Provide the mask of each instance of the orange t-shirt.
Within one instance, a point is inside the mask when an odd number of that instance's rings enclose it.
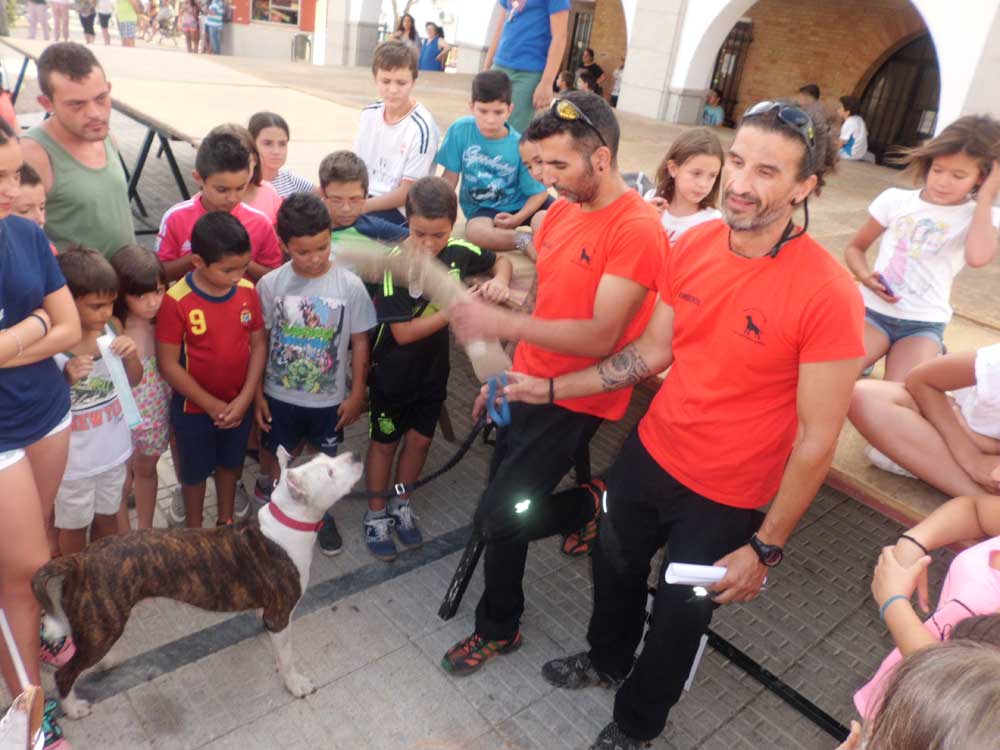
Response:
[[[560,199],[552,205],[534,241],[538,254],[536,265],[538,285],[534,317],[544,319],[592,319],[598,286],[604,274],[630,279],[651,290],[643,305],[625,329],[614,349],[618,349],[640,336],[649,319],[655,302],[655,285],[667,248],[667,240],[657,213],[635,190],[629,190],[611,204],[599,210],[586,212],[578,204]],[[523,341],[515,351],[514,369],[538,377],[552,377],[590,367],[601,359],[557,353]],[[632,389],[618,391],[556,402],[569,410],[615,420],[625,415]]]
[[[638,430],[642,444],[660,466],[688,488],[720,504],[753,509],[769,502],[777,491],[798,429],[796,398],[800,364],[857,358],[863,356],[864,305],[851,276],[824,248],[807,235],[786,244],[775,258],[746,259],[729,251],[729,227],[718,219],[686,232],[668,254],[658,283],[660,298],[674,309],[673,344],[674,362]]]

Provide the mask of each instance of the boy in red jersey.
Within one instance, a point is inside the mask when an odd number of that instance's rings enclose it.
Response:
[[[192,230],[196,222],[209,211],[227,211],[241,222],[249,236],[251,256],[247,271],[248,277],[256,281],[267,272],[281,265],[284,260],[272,222],[261,212],[242,201],[251,175],[251,154],[232,133],[212,131],[201,143],[197,152],[193,177],[202,190],[192,198],[176,204],[164,213],[157,239],[155,250],[164,267],[169,281],[180,279],[195,266],[191,251]]]
[[[210,212],[196,221],[191,234],[191,254],[193,269],[168,291],[157,318],[157,356],[162,376],[174,390],[169,417],[177,440],[180,478],[188,528],[201,528],[207,477],[215,471],[219,526],[232,520],[236,483],[241,474],[251,421],[251,406],[265,366],[267,342],[259,299],[252,283],[243,277],[251,261],[250,237],[241,222],[228,212]]]

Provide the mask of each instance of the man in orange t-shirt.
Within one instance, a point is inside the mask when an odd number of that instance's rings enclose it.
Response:
[[[691,670],[701,638],[717,605],[755,599],[769,567],[782,561],[784,545],[826,476],[846,413],[863,350],[864,305],[850,276],[820,245],[793,224],[793,211],[821,188],[824,173],[833,165],[837,148],[826,123],[789,104],[766,101],[747,110],[722,172],[724,221],[712,221],[686,233],[670,251],[657,284],[660,299],[641,338],[595,367],[555,379],[555,398],[572,398],[628,386],[672,366],[637,431],[629,436],[608,475],[601,533],[593,553],[594,607],[588,635],[591,650],[547,663],[541,672],[549,682],[563,688],[618,684],[613,721],[603,729],[593,747],[634,750],[660,734]],[[656,593],[650,631],[634,668],[633,657],[643,630],[650,560],[665,543],[672,562],[725,566],[727,573],[706,598],[692,598],[690,587],[661,583]],[[550,385],[546,380],[517,376],[507,395],[531,403],[547,399]],[[772,501],[765,517],[757,509]]]
[[[530,317],[474,302],[453,305],[449,311],[452,328],[461,339],[518,339],[514,362],[519,370],[548,379],[589,366],[634,340],[646,326],[655,301],[654,287],[668,244],[655,211],[624,183],[616,164],[619,130],[612,108],[601,98],[586,92],[572,92],[534,120],[524,137],[538,144],[543,162],[543,181],[560,194],[535,237],[538,283],[535,310]],[[620,419],[628,408],[629,390],[580,398],[512,405],[510,426],[499,429],[489,483],[477,511],[476,525],[486,537],[485,591],[477,607],[475,632],[449,649],[441,664],[453,675],[472,673],[491,657],[520,647],[519,621],[524,607],[522,580],[529,541],[558,533],[570,534],[576,547],[563,549],[573,553],[596,536],[597,503],[604,485],[588,482],[579,502],[554,505],[549,497],[604,419]]]

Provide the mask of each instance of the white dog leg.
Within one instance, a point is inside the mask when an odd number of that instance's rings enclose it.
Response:
[[[291,637],[290,625],[281,631],[270,633],[278,671],[290,693],[299,698],[303,698],[316,690],[310,680],[295,669]]]
[[[65,714],[71,719],[80,719],[91,714],[92,708],[89,702],[80,698],[76,695],[74,686],[67,696],[61,700],[61,707]]]

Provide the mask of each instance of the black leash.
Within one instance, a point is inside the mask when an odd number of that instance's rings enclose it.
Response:
[[[467,453],[477,437],[484,428],[487,422],[485,413],[476,422],[470,432],[459,446],[456,452],[443,465],[433,472],[420,478],[409,484],[397,483],[391,488],[383,491],[355,491],[348,494],[344,498],[353,499],[362,499],[399,497],[411,492],[433,481],[453,468]]]
[[[840,742],[846,741],[850,730],[804,696],[731,643],[710,629],[707,632],[708,642],[713,648],[814,724]]]

